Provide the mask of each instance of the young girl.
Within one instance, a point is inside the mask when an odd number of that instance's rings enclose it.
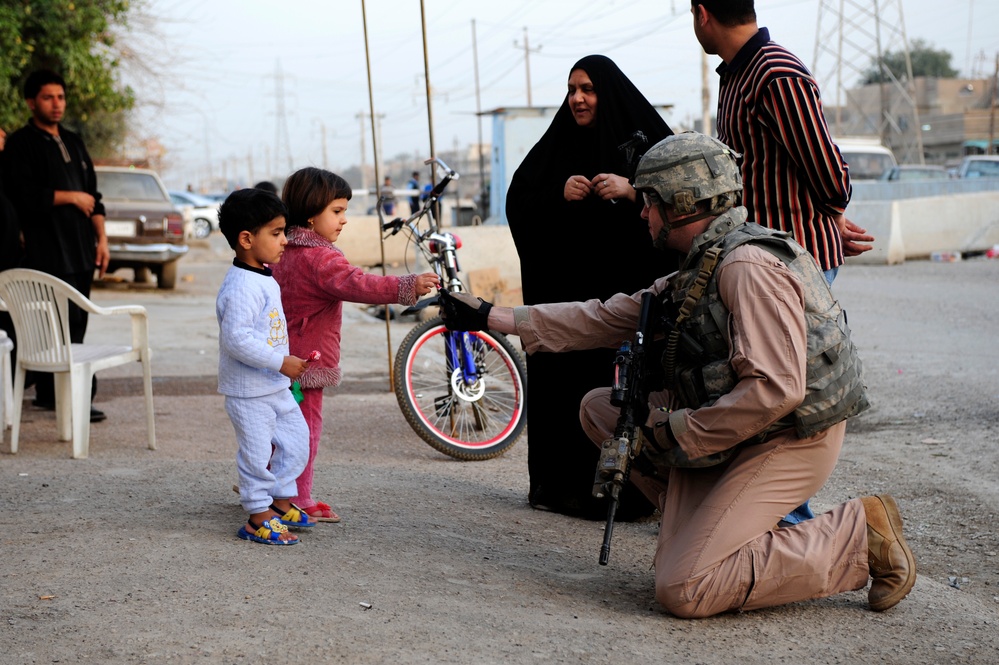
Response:
[[[411,274],[400,277],[369,274],[351,264],[334,244],[347,221],[345,214],[353,191],[344,179],[330,171],[309,167],[293,173],[284,184],[282,198],[288,209],[287,226],[288,243],[281,261],[270,267],[281,288],[283,308],[287,317],[290,353],[307,358],[314,349],[320,351],[319,360],[310,363],[299,379],[304,399],[300,406],[310,429],[310,448],[307,466],[297,480],[298,495],[291,501],[318,521],[337,522],[341,519],[328,504],[315,501],[312,496],[313,467],[322,430],[322,409],[323,387],[339,385],[341,374],[339,364],[343,302],[411,305],[440,284],[435,273]]]

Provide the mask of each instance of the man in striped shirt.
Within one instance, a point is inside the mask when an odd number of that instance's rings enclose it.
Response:
[[[744,183],[744,201],[753,222],[788,232],[816,258],[830,285],[846,256],[855,256],[871,249],[872,237],[844,216],[852,192],[847,166],[830,136],[823,114],[817,83],[802,62],[789,51],[770,40],[767,28],[758,28],[753,0],[691,0],[695,35],[707,54],[719,55],[724,62],[717,69],[720,79],[717,119],[718,139],[743,155],[741,164]]]
[[[743,204],[748,210],[750,222],[791,233],[794,239],[811,253],[831,286],[845,256],[855,256],[872,249],[873,238],[844,215],[852,193],[847,166],[830,136],[823,114],[817,83],[802,62],[789,51],[770,40],[768,29],[758,27],[753,0],[691,0],[694,32],[706,53],[720,56],[723,62],[717,69],[720,78],[716,124],[719,139],[742,156]],[[794,525],[815,516],[807,501],[784,519],[782,525]]]

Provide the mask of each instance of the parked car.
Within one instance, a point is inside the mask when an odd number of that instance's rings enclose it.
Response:
[[[218,216],[219,206],[218,202],[191,192],[181,191],[170,191],[169,195],[174,204],[180,206],[191,206],[194,220],[194,237],[201,239],[208,237],[212,231],[218,230],[219,226]]]
[[[189,251],[184,236],[183,217],[171,201],[166,189],[156,172],[140,168],[96,166],[97,183],[106,210],[105,229],[109,240],[110,258],[109,273],[121,268],[134,269],[136,282],[146,281],[149,273],[156,275],[158,289],[173,289],[177,279],[177,261]]]
[[[883,181],[912,181],[949,179],[950,175],[943,166],[931,165],[898,165],[886,170],[879,179]]]
[[[956,176],[960,178],[993,177],[999,176],[999,155],[971,155],[963,158],[956,170]]]
[[[896,160],[891,150],[881,144],[877,138],[852,137],[833,139],[848,165],[851,181],[878,180],[883,173],[896,165]]]

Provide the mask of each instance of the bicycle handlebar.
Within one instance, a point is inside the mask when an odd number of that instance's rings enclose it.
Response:
[[[405,223],[404,219],[398,217],[390,221],[382,223],[382,230],[385,231],[392,229],[391,235],[397,234],[401,229]]]
[[[448,175],[454,177],[458,174],[446,164],[443,160],[438,157],[432,157],[424,161],[424,165],[436,164],[440,166]]]
[[[412,224],[429,213],[433,214],[431,209],[451,181],[460,178],[459,174],[452,169],[441,159],[436,156],[425,160],[424,165],[436,164],[443,173],[443,177],[425,196],[424,206],[407,219],[398,217],[390,221],[382,222],[381,227],[382,232],[390,232],[389,235],[395,235],[404,227],[409,226],[416,236],[422,235],[413,228]],[[386,197],[378,197],[378,217],[382,218],[382,208],[381,204]]]

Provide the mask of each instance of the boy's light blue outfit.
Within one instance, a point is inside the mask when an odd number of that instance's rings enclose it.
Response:
[[[220,330],[219,343],[219,392],[225,396],[225,407],[235,429],[238,444],[237,463],[241,505],[250,514],[263,512],[272,504],[274,498],[289,498],[297,495],[296,480],[306,466],[309,450],[309,428],[290,390],[290,379],[279,372],[285,357],[289,355],[286,321],[281,302],[280,288],[268,269],[256,269],[236,260],[225,276],[217,297],[216,312]]]

